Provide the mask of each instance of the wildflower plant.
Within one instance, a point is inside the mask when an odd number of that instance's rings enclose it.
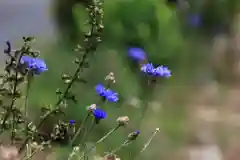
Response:
[[[111,72],[105,77],[105,81],[96,85],[92,92],[99,96],[100,101],[92,104],[86,107],[86,117],[81,122],[71,119],[66,122],[60,119],[53,125],[52,132],[49,136],[41,132],[40,128],[48,121],[50,117],[61,115],[65,115],[64,110],[71,102],[78,103],[77,96],[72,90],[73,86],[80,82],[85,82],[82,76],[82,72],[89,68],[89,57],[95,54],[98,46],[101,41],[101,36],[103,28],[103,0],[93,0],[88,3],[86,9],[89,14],[89,21],[87,22],[90,26],[89,30],[84,35],[85,39],[82,45],[78,45],[75,50],[78,54],[74,62],[76,65],[75,71],[71,74],[63,74],[61,78],[66,86],[65,89],[57,89],[56,94],[58,98],[55,104],[49,104],[50,107],[43,106],[41,110],[44,114],[39,118],[41,122],[36,123],[30,119],[29,114],[28,101],[30,96],[29,93],[33,80],[50,70],[44,60],[40,58],[40,52],[32,49],[31,44],[34,40],[34,37],[23,37],[23,46],[19,49],[13,50],[10,41],[6,42],[7,47],[4,51],[8,58],[4,69],[4,73],[0,75],[1,80],[0,87],[0,105],[3,110],[1,118],[1,130],[0,134],[6,131],[11,131],[11,141],[12,145],[21,144],[18,149],[18,153],[25,156],[24,159],[31,159],[38,151],[42,151],[47,147],[51,147],[59,139],[66,139],[71,149],[67,159],[69,160],[78,155],[80,160],[85,158],[98,144],[102,143],[117,130],[126,126],[129,122],[129,116],[121,116],[117,118],[116,125],[98,140],[89,148],[84,147],[89,135],[93,132],[96,125],[101,125],[100,122],[108,119],[107,109],[103,107],[105,103],[110,103],[114,104],[119,102],[119,93],[111,89],[112,85],[115,84],[116,80],[113,72]],[[160,66],[155,69],[151,63],[146,63],[146,54],[142,49],[136,48],[129,49],[129,56],[143,63],[139,66],[139,70],[149,77],[170,77],[171,73],[167,67]],[[109,152],[106,156],[113,155],[118,151],[134,142],[141,133],[137,130],[126,136],[126,140],[118,147]],[[150,139],[142,150],[145,150],[150,143],[152,139]],[[18,102],[23,100],[23,106]],[[79,141],[75,142],[78,137]]]
[[[128,56],[132,59],[133,59],[135,63],[138,63],[138,69],[140,72],[141,77],[143,82],[144,89],[145,89],[143,93],[142,98],[144,98],[142,106],[142,108],[138,122],[138,124],[139,126],[142,122],[148,109],[148,100],[149,102],[148,96],[144,96],[147,94],[145,94],[146,90],[152,91],[154,88],[157,81],[162,78],[170,78],[172,74],[170,69],[166,66],[162,65],[157,65],[152,63],[148,61],[148,58],[146,52],[142,49],[137,47],[133,47],[128,50]]]

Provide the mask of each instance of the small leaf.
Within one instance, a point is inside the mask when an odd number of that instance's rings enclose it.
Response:
[[[7,49],[4,49],[4,53],[9,54],[11,53],[11,43],[8,41],[6,41]]]
[[[77,101],[76,97],[73,93],[69,92],[68,92],[65,97],[67,100],[70,100],[74,102],[75,103],[77,103]]]
[[[35,40],[36,39],[32,36],[26,37],[25,36],[21,38],[25,41],[23,42],[31,42]]]
[[[72,76],[71,76],[67,74],[63,74],[62,77],[63,80],[70,79],[71,79]]]
[[[40,53],[40,51],[34,51],[30,52],[30,54],[31,56],[37,58],[35,57],[39,57]]]
[[[74,63],[79,64],[80,62],[80,61],[77,57],[74,62]]]
[[[71,79],[67,79],[63,81],[65,82],[63,83],[68,84],[72,82],[72,80]]]

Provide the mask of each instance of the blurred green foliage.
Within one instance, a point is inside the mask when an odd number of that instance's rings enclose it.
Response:
[[[70,104],[66,118],[79,120],[83,119],[86,114],[85,107],[90,104],[99,101],[99,97],[95,96],[93,86],[104,80],[104,77],[111,71],[115,72],[117,81],[113,89],[120,93],[121,97],[121,101],[118,105],[112,104],[107,104],[108,119],[101,124],[101,127],[95,128],[95,135],[90,139],[97,140],[111,128],[115,126],[115,120],[118,116],[129,115],[132,124],[125,130],[120,130],[112,137],[97,149],[101,154],[119,145],[126,138],[126,134],[136,128],[141,111],[126,103],[134,97],[141,97],[142,102],[156,101],[161,102],[162,111],[151,116],[149,114],[153,115],[152,111],[147,110],[146,121],[157,121],[157,126],[147,126],[143,124],[140,129],[146,128],[143,132],[143,138],[131,147],[125,150],[121,151],[121,158],[125,160],[132,160],[129,151],[131,151],[132,156],[139,151],[151,130],[159,126],[167,137],[168,141],[161,142],[161,144],[154,143],[150,150],[155,153],[149,159],[164,158],[164,153],[153,147],[161,148],[167,154],[167,148],[173,150],[173,148],[182,145],[187,136],[186,132],[185,121],[187,116],[185,108],[185,103],[187,98],[184,93],[190,88],[187,87],[194,83],[195,78],[199,73],[198,71],[201,67],[209,54],[208,47],[202,39],[205,35],[197,34],[202,32],[188,30],[190,27],[184,28],[183,24],[187,14],[193,12],[199,12],[203,13],[207,30],[216,24],[229,23],[231,15],[235,13],[238,9],[239,5],[238,1],[223,1],[213,5],[214,1],[208,4],[203,3],[198,7],[193,7],[193,10],[183,11],[167,6],[163,0],[121,0],[117,1],[105,0],[104,8],[105,12],[104,22],[105,28],[103,38],[103,43],[99,49],[97,55],[90,60],[91,68],[82,74],[88,82],[87,86],[80,84],[73,89],[79,96],[79,105]],[[84,21],[88,18],[85,13],[84,6],[87,2],[83,0],[71,0],[67,1],[59,0],[55,0],[56,17],[63,42],[59,42],[56,46],[47,51],[46,57],[50,70],[44,76],[37,80],[35,88],[32,92],[33,97],[32,102],[37,105],[41,104],[42,102],[53,103],[55,99],[54,90],[61,85],[60,77],[62,72],[70,72],[75,66],[71,63],[75,55],[71,53],[69,48],[82,40],[82,31],[85,31]],[[139,47],[144,48],[148,55],[148,60],[155,64],[168,65],[173,72],[173,78],[165,80],[161,80],[161,84],[148,91],[146,85],[142,85],[141,78],[138,73],[134,72],[128,62],[127,55],[127,49],[130,47]],[[150,99],[144,99],[147,95]],[[46,92],[46,87],[50,90]],[[194,4],[197,2],[189,2]]]

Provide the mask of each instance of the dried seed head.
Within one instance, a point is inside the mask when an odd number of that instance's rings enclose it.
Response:
[[[109,73],[110,76],[114,76],[114,73],[112,72]]]
[[[95,104],[91,104],[93,105],[87,106],[87,111],[91,111],[90,112],[96,109],[97,105]]]
[[[121,116],[123,117],[118,117],[117,119],[117,123],[120,125],[127,125],[129,121],[129,117],[127,116]]]
[[[116,81],[115,82],[115,77],[113,72],[110,72],[105,78],[106,81],[110,81],[111,83],[115,83]]]

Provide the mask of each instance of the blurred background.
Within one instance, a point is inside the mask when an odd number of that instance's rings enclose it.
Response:
[[[107,104],[108,118],[96,128],[89,142],[94,142],[115,125],[115,119],[119,116],[126,115],[130,117],[130,123],[127,128],[118,131],[104,143],[97,147],[95,155],[103,156],[105,152],[109,151],[117,146],[125,140],[127,134],[137,129],[141,130],[141,135],[136,143],[122,150],[118,154],[121,160],[133,160],[155,129],[160,128],[160,132],[146,151],[137,157],[137,159],[172,160],[240,160],[240,141],[239,137],[240,129],[240,83],[240,0],[234,0],[196,0],[180,1],[176,4],[170,4],[163,0],[105,0],[104,6],[105,12],[103,42],[98,49],[96,56],[90,59],[90,69],[83,73],[88,83],[84,85],[79,84],[74,89],[78,96],[79,104],[70,104],[67,110],[67,120],[71,119],[80,120],[85,117],[85,107],[97,101],[99,97],[95,96],[94,85],[103,81],[108,72],[114,72],[116,76],[116,83],[112,88],[122,96],[119,104]],[[71,49],[83,39],[82,31],[86,30],[83,22],[88,18],[84,8],[85,0],[43,0],[39,1],[25,0],[0,0],[0,49],[3,50],[5,41],[10,39],[17,48],[21,43],[21,36],[35,36],[37,40],[34,47],[41,51],[41,55],[47,62],[49,71],[35,79],[31,93],[31,102],[32,118],[37,119],[38,111],[42,105],[54,103],[56,99],[55,90],[59,87],[64,87],[60,77],[62,73],[70,73],[74,68],[73,62],[75,55]],[[128,59],[127,50],[131,47],[139,47],[145,49],[149,61],[156,64],[169,66],[173,76],[169,79],[162,79],[152,90],[141,82],[141,77],[132,69]],[[56,159],[65,148],[61,146],[53,146],[52,150],[37,154],[33,159]],[[4,65],[4,54],[0,55],[1,66]],[[148,107],[144,117],[139,119],[143,110]]]

